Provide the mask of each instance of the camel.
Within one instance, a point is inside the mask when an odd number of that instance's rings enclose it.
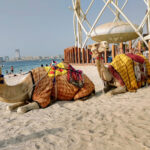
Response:
[[[101,58],[103,52],[109,48],[109,45],[107,41],[100,41],[102,42],[91,44],[93,45],[88,45],[88,48],[91,49],[92,56],[95,60],[95,61],[99,75],[102,80],[104,83],[104,87],[103,92],[110,96],[117,94],[119,94],[127,92],[128,90],[125,84],[124,85],[119,82],[118,79],[115,78],[110,71],[108,67],[108,65],[105,65],[103,60],[102,57]],[[136,75],[138,76],[135,72],[135,77]]]
[[[82,74],[82,76],[84,83],[82,87],[78,87],[68,82],[67,77],[67,73],[53,77],[48,76],[48,72],[46,71],[44,67],[39,67],[32,70],[27,74],[26,74],[24,79],[18,84],[13,86],[9,86],[5,81],[4,77],[1,73],[1,68],[0,71],[0,101],[8,103],[13,103],[13,105],[9,105],[6,109],[9,111],[12,111],[17,110],[17,113],[21,113],[21,114],[34,109],[44,108],[57,101],[58,100],[65,100],[69,101],[73,100],[84,99],[89,98],[87,97],[93,93],[94,93],[95,89],[93,82],[84,74]],[[69,64],[63,62],[64,68],[63,70],[67,70],[69,65]],[[54,81],[55,78],[55,83]]]

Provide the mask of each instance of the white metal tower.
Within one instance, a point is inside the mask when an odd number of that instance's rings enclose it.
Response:
[[[123,11],[124,8],[128,2],[128,0],[124,0],[124,3],[122,7],[120,8],[118,4],[119,0],[101,0],[104,2],[104,6],[103,7],[99,12],[98,16],[95,19],[94,23],[92,25],[90,22],[86,17],[96,0],[91,0],[91,2],[88,7],[86,11],[84,12],[81,6],[80,0],[72,0],[73,9],[74,13],[73,19],[74,27],[75,42],[75,46],[76,46],[80,48],[84,48],[89,38],[90,40],[92,34],[91,34],[95,29],[96,25],[97,27],[97,23],[101,18],[101,17],[104,12],[106,8],[109,8],[114,15],[115,15],[114,19],[114,23],[115,21],[120,19],[120,15],[123,17],[126,22],[139,37],[142,39],[148,48],[148,42],[145,40],[150,40],[150,0],[140,0],[143,1],[145,3],[146,7],[147,7],[147,11],[141,22],[138,26],[135,26],[133,23],[126,15]],[[142,30],[145,24],[147,24],[147,31],[148,35],[145,37],[144,38],[141,32],[141,28]],[[86,22],[89,28],[89,30],[88,31],[84,25],[84,22]],[[85,38],[83,41],[82,33],[85,33]],[[131,12],[136,14],[136,11]],[[107,37],[107,34],[106,36],[106,40],[109,35],[109,33]],[[145,11],[146,11],[146,10],[142,10]],[[115,44],[115,39],[114,42]]]

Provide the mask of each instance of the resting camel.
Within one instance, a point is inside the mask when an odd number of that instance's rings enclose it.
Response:
[[[82,81],[83,85],[76,86],[75,84],[69,83],[71,82],[67,80],[68,76],[67,72],[70,65],[65,63],[60,63],[63,68],[55,67],[55,69],[51,70],[51,72],[55,73],[55,76],[50,76],[52,75],[47,73],[50,71],[43,67],[36,68],[30,71],[22,81],[22,82],[16,85],[12,86],[7,85],[4,79],[4,77],[1,73],[1,69],[0,72],[0,101],[8,103],[15,103],[12,105],[7,106],[7,110],[12,111],[16,109],[18,114],[19,113],[24,113],[33,109],[45,108],[46,107],[58,100],[66,100],[66,101],[82,99],[87,98],[88,96],[94,92],[95,88],[93,82],[84,74],[80,74],[82,78],[82,80],[78,82],[80,83]],[[51,68],[53,67],[49,67],[47,68]],[[62,73],[61,75],[59,74]]]
[[[103,90],[105,93],[108,92],[108,95],[112,95],[128,92],[127,85],[122,82],[115,77],[114,76],[110,70],[108,65],[105,65],[103,60],[102,53],[109,48],[108,42],[106,41],[101,41],[103,42],[95,43],[93,44],[88,46],[89,49],[91,49],[92,57],[95,58],[95,61],[100,78],[103,80],[104,84],[104,88]],[[133,77],[136,81],[139,75],[138,72],[134,72],[138,67],[139,69],[140,64],[139,63],[136,63],[135,67],[134,65]],[[113,62],[117,59],[117,57],[123,56],[126,54],[121,54],[117,56],[116,56]],[[138,86],[135,82],[135,90],[132,91],[135,91],[138,87]],[[135,62],[129,58],[128,58],[132,64],[133,63]],[[118,72],[115,73],[121,78],[121,75],[118,74]],[[118,60],[118,66],[120,62]],[[145,75],[146,78],[149,76]],[[147,64],[148,65],[149,65],[148,61]],[[148,70],[144,71],[147,72],[147,71]]]

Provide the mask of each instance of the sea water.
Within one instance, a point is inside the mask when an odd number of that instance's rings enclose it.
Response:
[[[41,65],[46,66],[46,65],[50,65],[52,61],[51,59],[47,60],[38,60],[22,61],[18,61],[6,62],[0,63],[0,65],[2,68],[2,72],[5,76],[7,73],[5,72],[8,72],[8,75],[11,71],[11,66],[13,66],[14,70],[14,74],[20,73],[22,73],[20,72],[25,73],[37,67],[40,67]],[[62,60],[59,59],[55,60],[57,63],[62,62],[60,61]]]

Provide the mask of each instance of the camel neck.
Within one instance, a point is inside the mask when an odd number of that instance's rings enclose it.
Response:
[[[103,81],[108,81],[108,82],[112,80],[113,76],[112,75],[109,71],[107,67],[106,68],[102,60],[100,59],[96,59],[96,63],[98,72],[100,77]]]
[[[96,58],[96,63],[97,67],[104,68],[105,68],[104,63],[102,60],[103,58],[99,56]]]
[[[13,103],[20,102],[20,91],[22,91],[22,87],[21,84],[14,86],[10,86],[6,84],[2,85],[0,85],[0,101],[9,103]]]
[[[32,82],[30,78],[27,82],[27,79],[29,78],[27,78],[20,83],[16,85],[12,86],[8,85],[5,83],[0,85],[0,101],[10,103],[15,103],[24,101],[28,99],[29,99],[30,94],[29,96],[28,91],[29,87],[34,86],[30,84],[32,84]]]
[[[100,78],[102,78],[102,68],[104,68],[104,64],[101,60],[100,57],[97,57],[96,62],[97,69],[99,74]]]

